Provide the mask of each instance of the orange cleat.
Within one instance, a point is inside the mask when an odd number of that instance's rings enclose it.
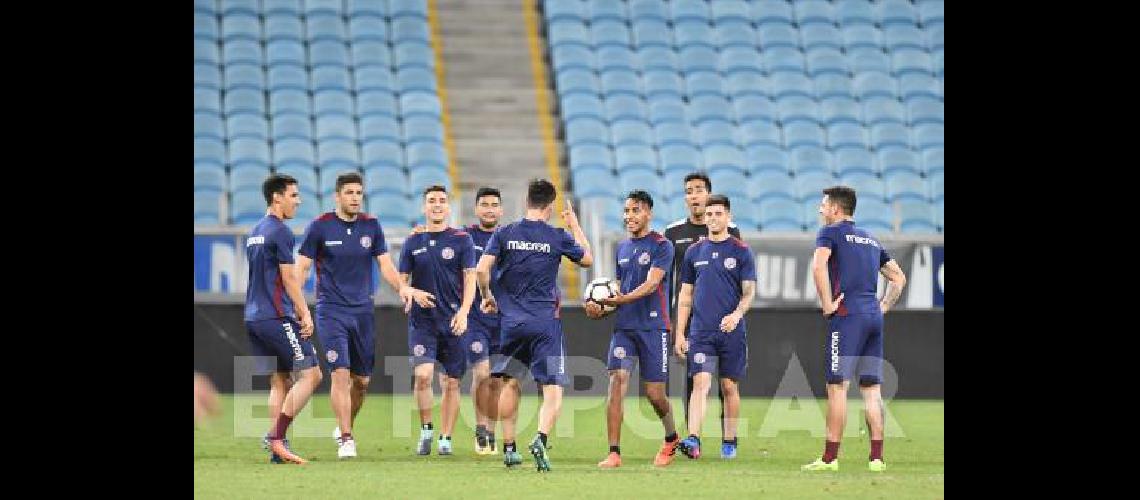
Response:
[[[607,455],[606,459],[598,463],[598,467],[603,468],[616,468],[621,466],[621,458],[619,453],[611,452]]]
[[[304,459],[290,451],[284,444],[282,440],[270,440],[269,445],[270,450],[284,461],[301,465],[309,463]]]
[[[666,466],[671,463],[676,452],[677,447],[680,442],[680,438],[679,436],[670,442],[665,442],[655,457],[654,462],[654,466]]]

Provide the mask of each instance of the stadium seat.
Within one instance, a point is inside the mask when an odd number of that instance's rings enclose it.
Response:
[[[918,12],[919,18],[924,27],[928,29],[933,26],[944,23],[944,2],[941,0],[924,0],[918,3]]]
[[[216,89],[194,87],[194,113],[201,112],[220,113],[222,109],[221,103],[220,94]]]
[[[328,115],[338,115],[346,117],[351,117],[354,113],[354,107],[351,94],[345,90],[336,89],[316,92],[313,99],[313,109],[315,117],[319,118]]]
[[[815,96],[820,99],[839,98],[853,98],[854,96],[851,78],[845,75],[841,75],[833,73],[825,73],[814,78],[813,81],[815,92]]]
[[[596,144],[606,146],[610,144],[608,127],[599,119],[594,119],[582,118],[566,124],[566,144],[571,147],[587,144]]]
[[[619,47],[626,48],[630,46],[631,38],[629,31],[624,22],[610,19],[593,21],[590,29],[592,45],[595,49],[599,49],[609,47]],[[617,2],[608,2],[611,4],[617,4]]]
[[[931,205],[924,201],[920,201],[904,200],[899,202],[901,221],[900,228],[900,232],[906,234],[934,234],[938,232],[937,225],[935,224],[933,211]]]
[[[840,123],[863,124],[863,109],[855,100],[849,97],[831,97],[820,100],[820,117],[823,125],[828,126]]]
[[[661,96],[672,96],[679,97],[684,93],[685,89],[682,79],[676,72],[667,70],[647,70],[642,75],[642,87],[647,98],[651,99]]]
[[[427,2],[423,0],[389,0],[390,14],[393,19],[406,18],[416,19],[422,22],[426,22],[428,18],[427,6]]]
[[[226,133],[224,123],[217,113],[209,112],[194,112],[194,139],[207,138],[221,141],[225,139]]]
[[[652,47],[672,48],[673,44],[672,31],[663,20],[643,19],[636,19],[632,28],[632,39],[634,46],[639,48]]]
[[[568,95],[562,97],[560,112],[563,120],[568,123],[580,118],[588,118],[596,120],[601,120],[605,118],[605,109],[602,100],[595,95],[591,94],[576,93]]]
[[[684,103],[679,96],[675,98],[667,98],[659,97],[651,99],[648,106],[649,110],[649,118],[651,123],[656,124],[671,122],[676,122],[687,123],[686,110]]]
[[[891,66],[890,59],[878,48],[864,48],[848,48],[847,54],[850,68],[855,74],[864,73],[880,73],[887,74],[891,72]]]
[[[870,127],[872,145],[877,152],[890,147],[910,148],[910,135],[907,127],[898,123],[880,123]]]
[[[311,112],[311,106],[309,97],[307,91],[298,89],[285,89],[283,90],[272,90],[270,94],[270,112],[274,116],[285,114],[300,114],[308,116]]]
[[[614,167],[613,153],[609,147],[596,144],[585,144],[569,148],[568,155],[569,164],[571,171],[594,170],[599,170],[607,172],[611,172]]]
[[[219,55],[218,46],[216,42],[212,40],[200,39],[195,39],[194,46],[194,62],[210,65],[216,65],[221,64],[221,58]]]
[[[896,52],[905,49],[911,49],[921,51],[927,50],[924,33],[912,24],[893,24],[895,25],[885,26],[882,30],[883,38],[883,42],[889,51]]]
[[[931,194],[931,198],[936,202],[942,201],[944,198],[944,174],[941,170],[928,176],[928,179],[930,187],[929,193]]]
[[[231,223],[236,225],[251,226],[256,223],[266,215],[266,204],[262,194],[259,188],[255,190],[248,190],[234,191],[232,195],[231,211]]]
[[[775,104],[771,100],[764,96],[752,94],[733,98],[732,103],[737,121],[742,123],[747,121],[762,120],[772,122],[776,121],[778,114]]]
[[[347,92],[352,89],[349,74],[346,68],[333,66],[324,66],[313,69],[310,73],[311,79],[310,90],[317,93],[327,90],[337,90]]]
[[[805,51],[810,51],[820,49],[827,49],[842,50],[844,47],[844,40],[840,32],[834,25],[817,23],[813,23],[806,25],[802,25],[800,29],[800,44]]]
[[[601,87],[603,91],[607,96],[616,94],[625,93],[637,96],[641,94],[640,85],[640,80],[634,70],[620,70],[616,69],[607,71],[601,73]]]
[[[264,141],[269,138],[269,126],[263,115],[243,114],[238,114],[227,117],[226,121],[226,129],[229,139],[250,138]]]
[[[923,150],[921,154],[924,168],[928,175],[932,175],[944,172],[944,150],[941,148],[929,148]]]
[[[305,25],[306,29],[306,37],[310,43],[326,40],[338,42],[344,42],[347,38],[346,27],[344,22],[340,16],[323,13],[315,14],[306,15]]]
[[[812,50],[807,53],[807,69],[808,75],[814,78],[827,74],[834,74],[842,76],[846,76],[850,73],[846,58],[842,55],[838,49],[828,48],[818,48]]]
[[[269,169],[270,159],[268,145],[265,140],[257,139],[242,138],[230,140],[228,150],[228,162],[232,168],[238,168],[244,165],[249,165]]]
[[[740,124],[741,141],[743,146],[747,148],[755,146],[768,146],[777,147],[781,146],[781,135],[779,127],[770,121],[762,120],[756,120],[752,121],[747,121]]]
[[[581,69],[591,71],[597,69],[594,52],[589,48],[579,45],[560,45],[551,49],[551,55],[552,67],[556,73],[571,69]]]
[[[747,170],[745,157],[742,151],[734,145],[724,144],[714,144],[707,147],[702,147],[702,152],[704,159],[704,165],[710,176],[721,173],[724,171],[731,171],[740,175],[741,181],[743,178],[743,173]],[[722,189],[725,184],[719,183],[715,183],[719,186],[718,190]],[[741,182],[737,187],[743,189],[745,182]]]
[[[639,64],[643,71],[662,70],[676,72],[679,68],[678,55],[673,49],[660,46],[639,47],[637,53]]]
[[[194,167],[194,188],[195,192],[202,191],[208,191],[223,192],[227,189],[226,172],[223,167],[214,163],[197,163]]]
[[[687,173],[704,168],[701,152],[693,146],[687,145],[671,145],[660,148],[660,156],[663,170],[667,173],[674,170],[681,170]]]
[[[354,73],[354,88],[358,94],[373,91],[393,92],[397,91],[410,92],[435,92],[434,80],[429,73],[422,69],[401,71],[399,74],[403,81],[397,81],[398,76],[394,75],[387,67],[381,66],[357,67]]]
[[[921,76],[925,76],[929,77],[932,73],[933,68],[931,58],[925,50],[908,48],[894,50],[892,54],[892,70],[893,74],[899,77],[915,74]]]
[[[330,40],[319,41],[311,42],[309,46],[309,62],[311,67],[315,68],[323,66],[327,66],[344,67],[349,65],[349,55],[346,45],[342,42]]]
[[[840,184],[846,185],[855,189],[857,197],[857,203],[872,198],[882,202],[885,198],[885,184],[877,177],[868,173],[856,172],[840,176]]]
[[[389,30],[388,25],[382,16],[364,15],[352,16],[349,21],[348,28],[349,38],[353,43],[372,42],[386,43],[389,38]]]
[[[576,196],[583,198],[590,198],[594,197],[610,199],[617,197],[619,189],[618,182],[614,175],[607,170],[602,171],[594,170],[578,170],[571,173],[571,179],[573,186],[573,191]]]
[[[794,3],[794,8],[795,20],[802,30],[805,26],[820,25],[833,25],[835,21],[835,16],[833,6],[827,0],[800,0]]]
[[[698,126],[705,121],[713,120],[724,121],[730,121],[734,115],[732,108],[727,99],[717,95],[710,95],[706,94],[698,97],[691,97],[687,111],[687,115],[692,123]]]
[[[416,211],[416,206],[405,195],[394,193],[375,192],[368,195],[369,206],[383,228],[410,228],[409,222]]]
[[[396,72],[395,78],[396,86],[395,90],[402,92],[422,91],[427,92],[437,92],[437,87],[434,72],[425,68],[416,67],[402,69]]]
[[[918,21],[918,14],[910,1],[906,0],[881,0],[877,5],[876,19],[879,24],[887,28],[897,25],[915,25]]]
[[[657,157],[652,147],[648,145],[632,144],[617,146],[614,150],[615,163],[617,171],[619,175],[632,170],[644,170],[652,172],[656,172],[657,168]]]
[[[723,79],[715,72],[711,71],[701,71],[687,74],[685,78],[687,96],[691,98],[699,97],[703,95],[710,95],[719,97],[724,95],[724,90],[722,86]]]
[[[902,124],[906,123],[906,109],[900,102],[892,98],[882,97],[868,99],[864,102],[863,113],[866,125],[873,126],[884,124]]]
[[[265,90],[265,76],[260,66],[256,65],[242,64],[236,64],[225,67],[224,74],[225,83],[224,90],[229,91],[244,89],[249,89],[259,91]]]
[[[634,169],[636,170],[622,171],[618,171],[618,179],[621,193],[627,193],[633,190],[640,189],[647,191],[652,195],[658,195],[664,191],[665,187],[663,182],[663,178],[654,172],[642,169]]]
[[[753,201],[759,203],[767,199],[777,199],[782,198],[793,202],[796,198],[794,185],[790,176],[785,173],[773,170],[769,170],[758,174],[753,174],[748,183],[748,190],[751,194]]]
[[[629,16],[632,21],[650,20],[663,22],[669,19],[669,11],[665,0],[631,0],[628,2]]]
[[[835,178],[828,173],[816,170],[798,174],[793,178],[796,191],[797,198],[801,201],[814,199],[815,201],[821,199],[823,189],[834,186],[838,183]]]
[[[709,22],[711,18],[709,6],[707,2],[703,0],[674,0],[670,2],[670,12],[672,21],[675,24],[687,21]]]
[[[792,25],[794,18],[793,8],[786,2],[782,0],[756,0],[751,3],[751,13],[752,19],[758,27],[770,24]]]
[[[548,23],[553,23],[559,21],[584,22],[587,17],[586,5],[580,0],[546,0],[543,5],[544,17]]]
[[[857,174],[875,175],[878,171],[874,157],[869,151],[855,148],[845,148],[834,153],[834,157],[835,171],[841,176]]]
[[[914,126],[913,130],[914,144],[917,148],[923,149],[927,149],[939,147],[944,147],[944,126],[939,123],[931,123]]]
[[[298,16],[285,14],[274,14],[266,16],[265,25],[265,37],[268,42],[283,40],[288,40],[300,42],[306,39],[304,24]]]
[[[679,49],[678,54],[679,54],[678,61],[680,69],[686,73],[701,71],[716,71],[719,59],[715,50],[709,47],[703,46],[691,45]]]
[[[747,179],[742,171],[722,168],[718,170],[709,172],[710,179],[715,187],[718,194],[722,194],[739,203],[745,203],[749,200],[748,185]]]
[[[858,24],[874,25],[878,19],[872,7],[871,3],[865,0],[836,0],[835,5],[835,15],[837,20],[841,25]]]
[[[266,50],[266,61],[272,72],[272,66],[289,65],[303,68],[307,63],[307,58],[304,46],[300,41],[289,39],[280,39],[268,43]]]
[[[352,17],[365,16],[371,16],[384,17],[390,14],[388,2],[384,0],[347,0],[347,14]]]
[[[426,170],[435,169],[446,173],[448,162],[447,154],[442,145],[430,143],[409,144],[406,149],[407,162],[410,174],[414,174],[418,170]],[[414,186],[413,184],[413,192],[417,192]]]
[[[590,34],[586,27],[583,23],[574,21],[562,21],[551,23],[548,28],[548,39],[551,47],[557,47],[567,45],[578,45],[589,48],[592,42]]]
[[[944,106],[942,102],[938,100],[921,97],[906,101],[906,105],[910,124],[914,126],[930,123],[942,124],[944,121]]]
[[[757,212],[759,224],[761,231],[773,232],[794,231],[800,231],[802,223],[801,209],[798,203],[790,200],[779,198],[773,198],[757,203]]]
[[[222,39],[227,42],[234,40],[243,40],[259,41],[261,38],[261,22],[256,14],[233,14],[222,17]]]
[[[785,151],[776,144],[756,144],[754,145],[746,145],[745,153],[746,157],[746,163],[749,170],[754,176],[771,171],[786,175],[790,172],[790,161]]]
[[[224,222],[221,216],[225,195],[224,191],[204,190],[202,191],[196,190],[194,194],[194,223],[196,226],[201,225],[218,225]]]
[[[807,174],[813,172],[820,172],[830,176],[833,170],[831,164],[831,158],[829,153],[821,147],[809,146],[804,146],[792,150],[790,156],[790,166],[793,173],[798,176]]]
[[[932,77],[928,74],[920,73],[910,73],[904,75],[899,78],[899,86],[901,97],[908,101],[918,98],[934,99],[941,100],[942,94],[939,83]]]
[[[387,171],[394,169],[401,170],[404,164],[403,153],[403,149],[398,142],[387,140],[372,140],[364,143],[361,148],[362,163],[366,173],[380,169]],[[379,187],[376,183],[366,182],[367,185]]]
[[[421,19],[404,17],[395,17],[390,21],[391,35],[391,42],[394,44],[410,41],[416,41],[430,44],[430,34],[428,25],[426,21]]]
[[[821,122],[821,116],[819,106],[812,98],[799,95],[792,95],[777,100],[776,103],[777,112],[781,123],[785,128],[789,125],[798,122],[809,122],[812,124],[817,124]]]
[[[888,199],[891,203],[902,200],[910,200],[919,201],[926,203],[928,198],[927,191],[927,184],[917,173],[909,172],[899,172],[889,176],[884,176],[887,192]]]
[[[696,139],[701,148],[704,149],[714,145],[722,145],[735,147],[738,143],[737,137],[737,131],[731,121],[718,119],[702,121],[696,128]]]
[[[406,118],[421,115],[436,118],[440,118],[442,113],[442,105],[436,93],[418,92],[405,92],[400,95],[399,102],[401,115]]]
[[[756,44],[756,33],[750,24],[746,21],[728,21],[714,27],[713,31],[717,47],[721,49],[733,47],[738,47],[755,50]]]
[[[379,164],[369,167],[365,167],[363,179],[366,191],[369,197],[373,197],[379,194],[389,194],[402,196],[410,193],[407,177],[402,168]]]
[[[855,214],[859,226],[875,235],[879,236],[894,233],[894,218],[893,210],[884,202],[877,199],[869,198],[865,199],[859,198],[856,205]]]
[[[443,129],[441,121],[433,117],[417,116],[413,116],[404,118],[403,123],[404,144],[411,146],[416,143],[433,143],[442,148],[443,140]]]
[[[307,92],[309,88],[309,77],[308,72],[300,65],[284,64],[278,64],[270,67],[268,71],[268,89],[271,93],[283,90],[294,90],[303,92]]]
[[[360,91],[358,88],[357,99],[357,113],[358,117],[363,118],[375,115],[381,115],[391,117],[397,116],[399,112],[399,107],[394,94],[386,90],[372,90]]]
[[[728,75],[726,89],[732,97],[738,97],[750,95],[754,95],[764,97],[768,97],[768,82],[759,71],[738,71]]]
[[[860,74],[854,78],[854,89],[856,96],[861,99],[865,100],[875,97],[895,98],[897,93],[895,80],[886,74],[871,72]]]
[[[315,121],[316,139],[319,141],[333,140],[338,139],[348,141],[353,141],[357,140],[356,125],[350,112],[349,114],[329,114],[319,115]]]
[[[861,125],[849,123],[840,123],[827,127],[827,132],[828,148],[835,150],[846,148],[853,148],[864,150],[868,147],[867,132]]]
[[[273,163],[278,170],[288,167],[301,167],[313,169],[316,163],[315,151],[311,141],[307,139],[282,139],[274,142],[273,147]]]
[[[610,131],[612,136],[611,143],[615,148],[621,146],[634,144],[639,145],[652,145],[653,141],[653,136],[652,131],[644,121],[638,120],[621,120],[610,124]]]
[[[383,41],[365,40],[367,41],[357,41],[352,44],[351,53],[355,70],[358,71],[366,67],[375,66],[383,69],[388,70],[392,61],[392,56],[388,45]]]
[[[636,96],[625,94],[620,94],[605,98],[605,113],[607,121],[612,123],[619,120],[629,119],[643,121],[647,118],[647,113],[641,100]]]
[[[779,72],[771,75],[768,80],[770,85],[771,96],[778,100],[791,96],[801,96],[811,100],[814,96],[814,87],[812,81],[802,73],[796,72]]]
[[[596,66],[599,71],[605,71],[613,69],[624,70],[638,70],[638,61],[633,51],[626,46],[608,45],[596,50]]]

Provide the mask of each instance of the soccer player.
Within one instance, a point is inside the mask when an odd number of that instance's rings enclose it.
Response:
[[[693,391],[689,401],[691,412],[687,423],[689,434],[677,447],[690,459],[700,458],[700,433],[714,370],[718,374],[724,398],[725,418],[722,429],[722,458],[735,459],[737,447],[736,433],[740,408],[739,383],[747,368],[748,352],[744,315],[753,301],[757,279],[753,256],[747,245],[727,232],[731,217],[729,198],[714,194],[708,198],[704,213],[709,229],[709,237],[694,244],[687,250],[681,270],[681,289],[678,307],[678,320],[675,348],[679,356],[687,355],[688,374],[693,378]],[[686,340],[685,333],[691,329],[691,340]]]
[[[601,318],[604,305],[615,306],[618,317],[608,350],[609,392],[607,411],[608,456],[597,465],[603,468],[621,467],[620,437],[623,414],[623,399],[627,390],[633,357],[637,357],[646,396],[661,420],[665,431],[664,443],[654,459],[654,465],[665,466],[671,463],[679,441],[665,388],[668,372],[668,332],[671,328],[669,316],[665,276],[673,258],[673,245],[658,232],[649,230],[649,223],[652,217],[653,199],[646,191],[634,190],[628,194],[623,211],[629,238],[619,243],[616,252],[616,275],[621,284],[619,293],[614,297],[585,303],[586,315],[592,318]]]
[[[441,432],[436,451],[441,455],[450,455],[452,451],[451,435],[459,410],[459,381],[466,371],[466,361],[461,338],[467,329],[469,312],[475,296],[475,253],[473,239],[468,233],[446,226],[451,213],[446,187],[435,185],[425,188],[423,210],[427,221],[426,232],[409,235],[405,242],[399,263],[401,277],[415,288],[432,294],[436,299],[435,307],[423,307],[416,302],[409,318],[408,346],[414,370],[414,398],[420,411],[421,431],[417,446],[417,455],[429,455],[433,433],[432,412],[434,363],[438,360],[444,371],[439,377],[442,390],[441,407]]]
[[[871,442],[868,469],[881,473],[886,467],[882,457],[883,437],[883,418],[881,392],[883,345],[883,316],[897,301],[907,280],[900,267],[872,235],[855,225],[853,216],[856,206],[856,192],[848,186],[835,186],[824,189],[819,211],[827,224],[818,231],[812,267],[814,281],[824,316],[829,320],[829,335],[825,350],[828,365],[826,375],[828,402],[826,439],[823,457],[801,468],[806,471],[837,471],[839,466],[837,458],[843,430],[846,423],[846,396],[851,380],[858,370],[860,387],[864,401]],[[886,277],[888,284],[882,300],[875,299],[879,273]]]
[[[561,214],[571,232],[547,224],[557,192],[549,181],[535,178],[528,186],[526,214],[523,219],[500,228],[491,238],[479,262],[477,269],[483,312],[500,311],[502,355],[492,370],[492,377],[502,378],[498,416],[503,425],[504,462],[508,468],[521,464],[523,460],[516,448],[515,431],[520,394],[517,362],[527,366],[543,393],[537,433],[528,448],[535,459],[538,472],[551,470],[546,442],[560,411],[563,385],[567,382],[557,277],[561,258],[565,256],[585,269],[593,264],[590,247],[569,201]],[[497,298],[490,287],[493,266],[496,272]]]
[[[305,282],[312,264],[316,261],[316,331],[331,371],[330,401],[338,422],[334,434],[338,447],[338,458],[356,457],[356,446],[352,432],[355,420],[362,406],[375,362],[375,350],[372,258],[376,260],[384,280],[398,293],[408,310],[413,298],[425,306],[431,305],[431,295],[409,286],[401,279],[389,254],[383,230],[378,221],[362,212],[364,187],[361,175],[353,171],[337,176],[335,187],[336,210],[317,217],[306,229],[296,263],[300,282]]]
[[[672,222],[666,227],[664,235],[674,246],[675,251],[671,268],[667,278],[667,283],[671,296],[671,312],[675,312],[680,288],[679,279],[682,262],[688,248],[693,244],[707,237],[709,232],[705,219],[705,209],[712,187],[710,178],[703,172],[694,172],[684,178],[685,201],[689,209],[689,217]],[[689,414],[689,401],[693,390],[692,377],[687,375],[683,403],[685,418],[688,422]],[[742,237],[735,223],[729,222],[728,231],[729,235],[738,238]],[[723,393],[718,387],[718,396],[721,402],[721,418],[722,432],[724,427],[724,404]]]
[[[496,395],[498,379],[490,378],[490,357],[499,355],[499,337],[500,331],[498,314],[487,314],[482,312],[480,307],[473,307],[468,318],[468,332],[463,336],[468,364],[472,370],[471,394],[476,416],[476,453],[482,455],[497,454],[494,425],[488,428],[489,422],[497,411],[497,400],[491,398]],[[476,194],[476,214],[480,222],[465,228],[474,240],[476,255],[481,256],[495,230],[498,226],[503,213],[500,190],[490,187],[481,187]],[[481,297],[477,292],[474,304],[481,304]]]
[[[313,322],[294,268],[294,234],[283,221],[294,217],[301,201],[296,179],[286,175],[273,174],[263,182],[262,191],[268,206],[266,216],[255,225],[246,241],[246,254],[248,265],[248,280],[244,316],[252,351],[259,359],[259,373],[270,373],[269,413],[276,421],[262,443],[269,449],[271,462],[304,464],[308,462],[292,452],[285,441],[287,430],[293,419],[303,408],[322,378],[310,337],[313,332]],[[266,358],[273,358],[272,367],[261,364]],[[291,374],[297,374],[296,383],[291,382]]]

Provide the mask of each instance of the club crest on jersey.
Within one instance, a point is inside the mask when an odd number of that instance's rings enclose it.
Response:
[[[613,354],[615,358],[620,359],[624,359],[624,358],[626,354],[624,347],[619,346],[614,348]]]
[[[446,260],[449,260],[453,258],[455,254],[454,250],[449,247],[444,247],[441,252],[441,257]]]
[[[641,254],[638,259],[638,263],[641,265],[645,265],[649,264],[651,258],[650,257],[649,253],[646,252]]]
[[[736,259],[731,257],[724,259],[724,267],[727,269],[734,269],[736,266]]]
[[[416,356],[423,356],[426,351],[425,347],[421,344],[418,344],[413,347],[413,354]]]
[[[483,350],[483,344],[479,341],[473,341],[470,346],[471,352],[475,353],[477,354],[482,352]]]
[[[694,356],[694,362],[700,364],[705,362],[706,361],[706,357],[704,353],[696,353]]]
[[[715,259],[718,258],[719,254],[719,252],[712,252],[711,258]]]
[[[370,236],[365,235],[360,238],[360,243],[363,248],[370,248],[372,244],[372,240]]]
[[[338,357],[337,351],[333,350],[329,350],[326,354],[326,358],[329,363],[335,363]]]

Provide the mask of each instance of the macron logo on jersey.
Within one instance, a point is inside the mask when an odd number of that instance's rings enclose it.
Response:
[[[551,245],[548,243],[542,243],[511,240],[507,242],[507,248],[510,250],[539,251],[545,253],[551,253]]]
[[[864,244],[868,244],[873,246],[877,248],[880,247],[879,243],[870,238],[862,237],[854,235],[849,234],[845,235],[846,241],[850,243]]]
[[[255,245],[265,244],[265,236],[255,236],[247,239],[247,247]]]

